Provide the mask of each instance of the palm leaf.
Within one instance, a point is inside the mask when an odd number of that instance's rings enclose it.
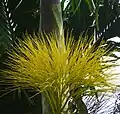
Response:
[[[9,46],[13,44],[13,40],[15,40],[15,36],[14,32],[15,32],[17,26],[13,21],[11,17],[12,13],[11,15],[8,5],[8,1],[6,0],[2,0],[0,3],[0,45],[1,49],[0,47],[1,51],[0,49],[0,54],[4,53],[7,48],[9,48]]]

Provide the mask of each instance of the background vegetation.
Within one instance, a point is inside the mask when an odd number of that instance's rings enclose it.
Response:
[[[61,2],[62,14],[63,24],[65,36],[68,29],[70,32],[72,29],[72,34],[74,35],[76,40],[77,40],[79,35],[83,32],[83,37],[86,33],[89,36],[94,35],[94,40],[97,41],[95,45],[98,46],[102,38],[106,41],[107,44],[110,44],[110,54],[111,56],[116,58],[116,60],[120,58],[111,52],[115,50],[119,51],[119,48],[120,44],[113,41],[108,41],[109,38],[116,36],[120,36],[119,28],[120,22],[120,11],[119,0],[70,0],[67,2],[67,0],[62,0]],[[40,29],[40,13],[40,3],[42,3],[38,0],[1,0],[0,5],[0,68],[3,69],[4,67],[2,64],[3,59],[7,56],[6,55],[5,53],[7,49],[9,49],[11,45],[14,45],[14,41],[18,41],[16,40],[21,37],[26,31],[29,33],[38,32]],[[35,95],[37,96],[32,99],[29,98],[36,93],[33,92],[29,92],[26,90],[18,91],[12,92],[4,96],[1,91],[1,94],[3,96],[0,100],[0,106],[1,114],[25,114],[25,113],[29,114],[31,113],[36,114],[40,114],[41,112],[41,101],[37,99],[39,99],[40,95]],[[48,23],[47,25],[51,22],[53,21],[49,19],[50,15],[47,14],[51,14],[51,8],[46,6],[50,4],[48,2],[45,7],[45,9],[43,9],[46,13],[45,17],[46,19],[44,23]],[[49,30],[51,30],[51,26],[45,31],[50,32]],[[3,90],[4,86],[1,86],[1,90]],[[45,28],[45,24],[41,27]],[[54,0],[55,3],[59,0]],[[92,110],[91,114],[95,112],[93,111]],[[66,1],[67,3],[65,4]]]

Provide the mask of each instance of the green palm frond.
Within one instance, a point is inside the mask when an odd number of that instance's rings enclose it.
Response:
[[[0,3],[0,55],[5,52],[5,51],[9,46],[13,44],[13,41],[15,37],[14,31],[15,32],[17,26],[13,21],[11,17],[12,13],[11,15],[8,5],[8,0],[2,0]]]
[[[113,65],[108,64],[104,63],[106,62],[102,59],[106,52],[104,49],[99,46],[95,51],[93,51],[93,47],[91,45],[91,41],[81,40],[81,36],[78,42],[75,41],[72,36],[68,38],[65,41],[64,36],[62,41],[60,41],[55,34],[50,34],[52,35],[46,36],[47,40],[43,37],[40,38],[35,35],[32,38],[30,35],[26,35],[25,40],[23,41],[19,41],[19,45],[13,49],[13,51],[8,53],[9,55],[8,59],[6,60],[4,64],[5,64],[9,67],[0,73],[4,74],[4,79],[3,81],[7,84],[14,85],[15,88],[30,88],[43,93],[47,99],[51,107],[53,114],[57,114],[64,113],[68,111],[67,105],[71,97],[77,98],[82,94],[86,95],[91,94],[91,90],[90,87],[96,87],[95,92],[98,91],[105,91],[113,89],[114,85],[109,82],[112,78],[113,74],[105,72],[106,71]]]

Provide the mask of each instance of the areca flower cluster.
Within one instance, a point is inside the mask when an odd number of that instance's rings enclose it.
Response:
[[[106,53],[106,49],[103,49],[101,45],[96,49],[90,44],[92,44],[92,40],[85,40],[80,37],[78,41],[75,41],[73,37],[71,36],[65,39],[64,36],[60,39],[57,38],[57,35],[53,34],[49,34],[51,35],[42,36],[32,35],[34,36],[27,35],[24,37],[24,41],[20,41],[17,45],[12,51],[8,52],[8,57],[4,64],[5,64],[9,67],[3,71],[4,75],[4,82],[10,84],[14,85],[15,88],[32,89],[39,92],[44,93],[44,94],[48,101],[51,107],[53,114],[59,114],[67,112],[66,106],[71,98],[72,97],[76,97],[76,99],[79,95],[86,94],[91,94],[90,86],[91,87],[96,87],[95,91],[104,91],[109,90],[113,87],[109,81],[112,77],[113,76],[109,73],[105,73],[111,65],[110,64],[106,64],[103,58],[103,57]]]

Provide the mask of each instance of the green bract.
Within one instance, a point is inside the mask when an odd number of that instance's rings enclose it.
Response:
[[[83,40],[80,35],[79,41],[75,41],[73,37],[71,36],[65,40],[63,36],[60,41],[55,34],[51,34],[51,35],[43,37],[33,36],[32,38],[30,35],[26,35],[25,40],[23,41],[19,41],[19,45],[12,50],[12,52],[8,52],[9,56],[5,63],[10,68],[5,70],[1,72],[5,75],[4,81],[9,84],[13,84],[16,88],[30,88],[40,92],[44,93],[50,104],[53,114],[60,114],[68,110],[66,107],[71,97],[78,97],[79,95],[86,94],[90,94],[90,87],[96,87],[96,91],[105,91],[111,89],[112,85],[109,82],[112,76],[110,73],[105,73],[111,65],[104,63],[106,61],[103,61],[103,57],[106,53],[105,49],[103,49],[100,45],[95,51],[93,46],[91,46],[92,40],[88,41],[89,40]]]

